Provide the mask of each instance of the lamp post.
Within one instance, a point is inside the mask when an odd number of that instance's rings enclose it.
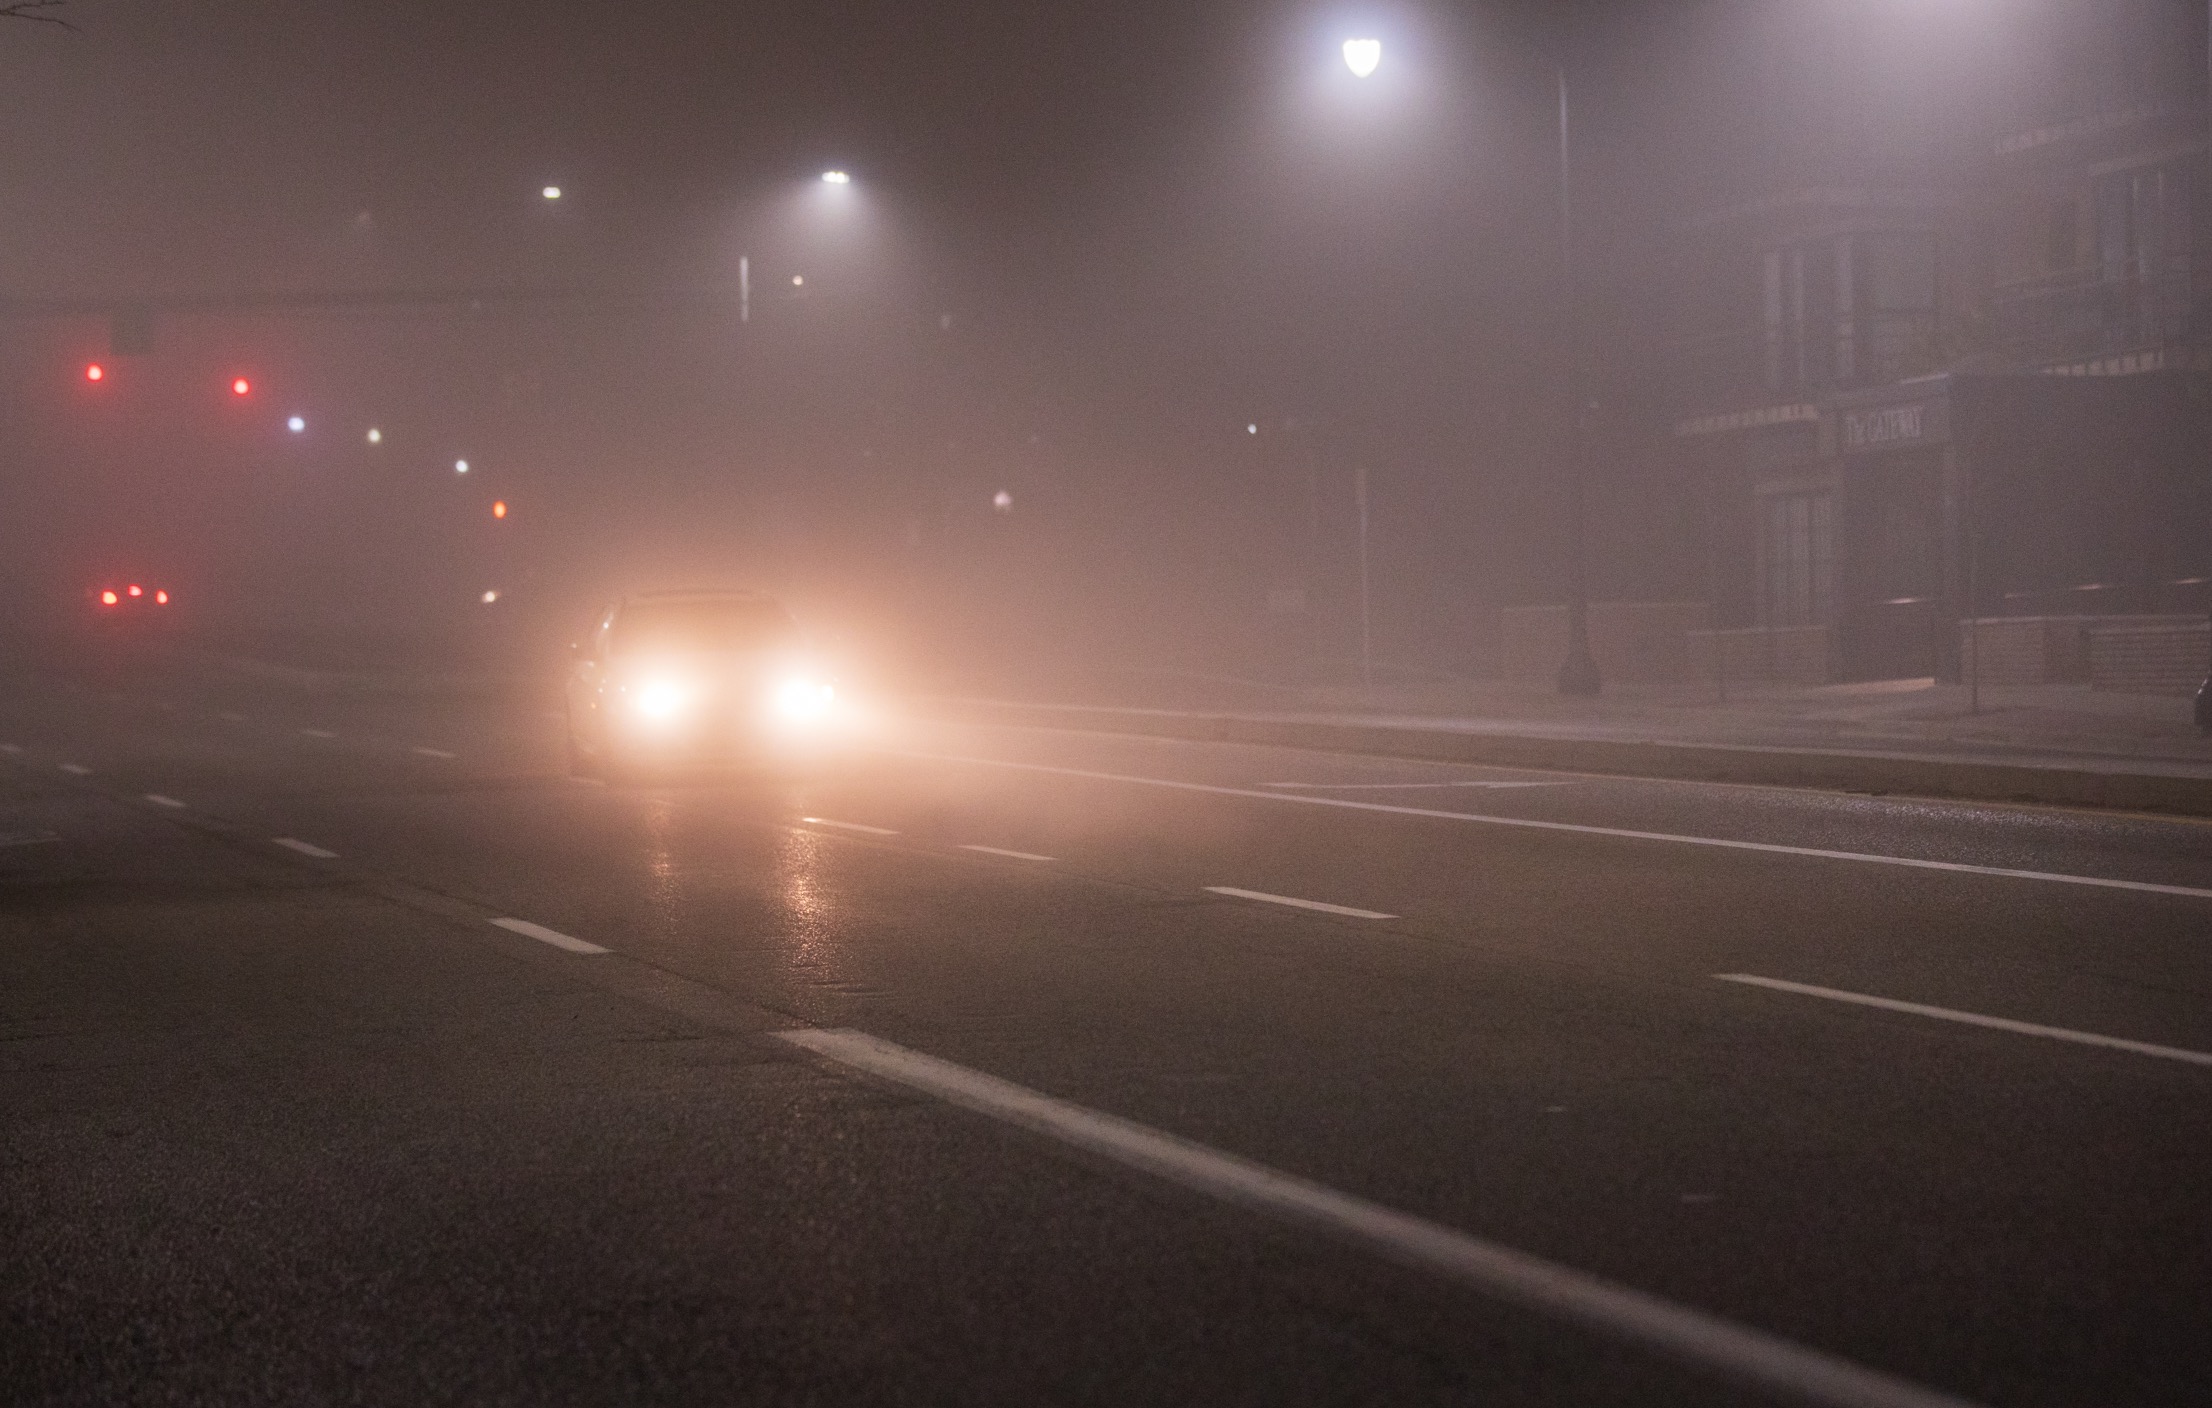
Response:
[[[1569,504],[1569,599],[1567,609],[1567,657],[1558,670],[1556,685],[1560,694],[1585,697],[1599,695],[1603,679],[1589,648],[1583,418],[1579,308],[1574,275],[1569,91],[1564,64],[1556,68],[1560,183],[1560,308],[1566,344],[1564,376],[1568,411],[1565,434]]]
[[[1572,180],[1569,91],[1563,63],[1555,68],[1558,100],[1560,313],[1567,348],[1563,376],[1567,413],[1564,442],[1569,498],[1569,599],[1567,609],[1568,652],[1555,680],[1560,694],[1591,697],[1602,692],[1602,676],[1589,648],[1586,560],[1586,520],[1579,308],[1574,277]],[[1355,38],[1343,42],[1344,63],[1357,78],[1368,78],[1379,68],[1383,47],[1378,39]]]

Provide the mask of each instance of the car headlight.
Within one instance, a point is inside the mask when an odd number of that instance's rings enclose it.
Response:
[[[651,720],[662,722],[672,719],[684,711],[690,701],[689,691],[673,681],[655,680],[642,684],[634,692],[634,706],[638,713]]]
[[[829,712],[835,702],[835,689],[829,684],[795,676],[778,684],[775,694],[775,707],[781,716],[792,721],[812,721],[820,718]]]

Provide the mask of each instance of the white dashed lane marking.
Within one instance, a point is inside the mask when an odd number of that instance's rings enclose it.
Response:
[[[995,856],[1037,862],[1052,862],[1055,858],[1050,856],[984,845],[963,843],[960,848],[966,850]]]
[[[1225,886],[1204,886],[1208,892],[1232,897],[1276,904],[1348,917],[1373,920],[1394,919],[1395,915],[1315,901]]]
[[[454,759],[457,755],[452,752],[426,746],[418,745],[410,749],[413,753],[424,756],[441,759]]]
[[[1770,1390],[1782,1399],[1837,1408],[1967,1408],[1964,1401],[1763,1331],[1573,1269],[1135,1122],[1093,1110],[854,1031],[808,1029],[776,1033],[781,1039],[843,1065],[1232,1204],[1310,1226],[1500,1300],[1637,1344]]]
[[[857,823],[838,821],[825,818],[808,816],[800,819],[808,824],[873,835],[890,836],[899,834],[896,830]]]
[[[529,921],[511,918],[498,918],[490,921],[496,927],[543,942],[570,952],[582,954],[606,954],[608,949]]]
[[[93,769],[83,765],[74,763],[63,763],[59,765],[59,770],[72,775],[81,776],[89,775]]]
[[[2212,1054],[2033,1023],[1741,973],[1712,975],[1719,981],[1748,985],[1777,991],[2042,1038],[2128,1052],[2134,1054],[2212,1067]]]
[[[287,837],[272,838],[274,844],[313,858],[325,859],[336,858],[337,853],[305,841]]]
[[[182,809],[187,805],[180,800],[161,794],[149,793],[144,795],[146,800],[161,807],[176,809]]]

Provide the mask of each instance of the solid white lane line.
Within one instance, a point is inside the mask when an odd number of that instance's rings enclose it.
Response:
[[[1393,919],[1399,916],[1275,894],[1223,886],[1202,887],[1211,893],[1323,912],[1341,916],[1374,920]]]
[[[337,857],[337,853],[295,838],[279,837],[272,839],[273,843],[301,854],[315,858],[328,859]]]
[[[299,732],[304,735],[320,739],[334,739],[338,735],[334,732],[322,729],[302,727]]]
[[[976,852],[1002,857],[1037,862],[1050,862],[1056,859],[1050,856],[977,844],[963,843],[960,848]]]
[[[416,754],[441,759],[454,759],[457,755],[453,752],[418,745],[413,747],[411,751]]]
[[[92,769],[84,765],[73,763],[61,763],[58,768],[63,772],[78,776],[90,775]]]
[[[511,918],[498,918],[490,921],[493,925],[574,953],[585,954],[604,954],[610,952],[606,948],[528,921]]]
[[[2004,1018],[1741,973],[1712,975],[1717,980],[2026,1035],[2212,1067],[2212,1053],[2201,1052]]]
[[[2212,889],[2101,877],[1986,866],[1875,854],[1453,811],[1182,781],[958,755],[903,753],[921,760],[995,767],[1185,791],[1523,829],[1705,847],[1815,859],[1840,861],[2205,899],[2212,899]]]
[[[895,830],[857,823],[838,821],[825,818],[808,816],[800,819],[808,824],[874,835],[888,836],[900,834]]]
[[[1668,1354],[1804,1401],[1839,1408],[1962,1408],[1965,1402],[1781,1338],[1470,1235],[1140,1124],[1079,1106],[852,1030],[798,1030],[776,1033],[781,1039],[818,1055],[1213,1197],[1323,1229],[1391,1258],[1443,1276],[1487,1295]]]
[[[150,793],[144,794],[145,800],[165,808],[181,809],[185,807],[185,803],[177,799],[161,794]]]
[[[1278,782],[1265,784],[1268,788],[1291,790],[1337,791],[1452,789],[1465,788],[1500,790],[1571,785],[1565,782],[1541,781],[1514,781],[1461,780],[1457,781],[1385,783],[1329,784],[1298,782]]]

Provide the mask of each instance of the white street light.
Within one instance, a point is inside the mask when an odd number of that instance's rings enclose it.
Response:
[[[824,172],[820,179],[826,184],[840,186],[849,185],[851,181],[849,174],[841,170],[830,170]]]
[[[367,431],[365,437],[368,444],[375,445],[381,443],[382,437],[380,429],[373,427]]]
[[[454,466],[456,474],[465,474],[469,472],[470,465],[466,459],[456,459]]]
[[[1347,66],[1356,77],[1364,78],[1373,74],[1379,65],[1382,54],[1382,44],[1379,39],[1367,38],[1347,39],[1341,49]]]
[[[547,185],[541,191],[542,199],[549,201],[556,201],[562,198],[562,189],[556,185]]]
[[[305,418],[294,414],[286,422],[288,430],[295,434],[304,432],[306,425]]]
[[[1013,505],[1012,495],[1007,490],[999,490],[993,495],[992,503],[995,510],[999,512],[1009,512]]]

